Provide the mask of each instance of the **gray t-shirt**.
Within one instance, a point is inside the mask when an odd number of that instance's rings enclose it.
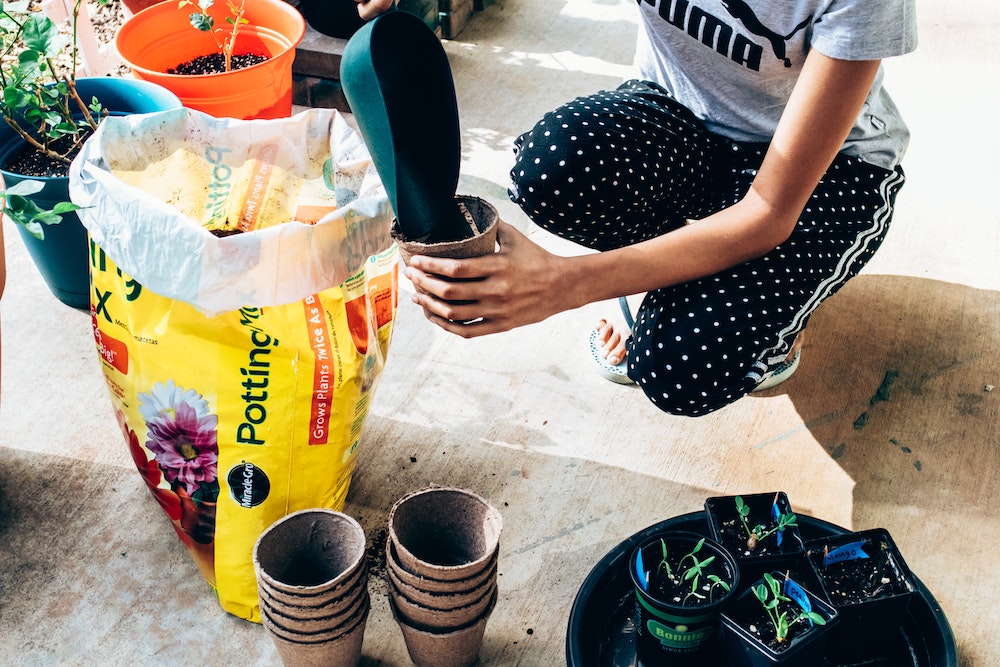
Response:
[[[873,60],[904,54],[916,48],[915,0],[654,0],[639,0],[641,23],[637,44],[636,64],[640,78],[660,83],[705,122],[710,130],[738,141],[770,142],[810,47],[830,57],[845,60]],[[897,108],[882,86],[883,73],[881,67],[865,104],[842,150],[890,170],[902,160],[910,134]]]

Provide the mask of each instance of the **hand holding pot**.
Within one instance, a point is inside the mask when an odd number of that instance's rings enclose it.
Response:
[[[505,331],[516,327],[541,321],[556,313],[582,305],[574,294],[572,273],[566,268],[571,259],[553,255],[534,243],[512,226],[501,221],[498,225],[499,252],[469,259],[454,259],[415,255],[410,258],[406,274],[417,289],[412,301],[423,308],[426,317],[441,328],[466,338]]]

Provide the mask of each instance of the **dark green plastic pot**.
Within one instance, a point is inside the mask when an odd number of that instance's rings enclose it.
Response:
[[[720,624],[720,612],[727,601],[735,595],[741,574],[733,557],[717,543],[698,534],[682,531],[664,531],[637,545],[630,556],[629,569],[636,600],[637,655],[645,664],[654,664],[684,656],[691,657],[717,636]],[[702,584],[707,583],[707,574],[714,574],[727,583],[728,589],[713,590],[711,597],[700,599],[685,596],[682,600],[660,596],[652,584],[660,571],[659,563],[665,548],[673,570],[679,574],[684,563],[677,560],[692,551],[701,540],[703,544],[695,556],[700,562],[714,556],[711,564],[700,578]],[[686,591],[690,583],[685,579],[683,586]]]

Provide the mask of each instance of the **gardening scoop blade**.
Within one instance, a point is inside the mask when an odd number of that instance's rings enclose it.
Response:
[[[416,15],[397,10],[387,12],[370,21],[352,36],[345,48],[341,64],[341,81],[344,92],[386,191],[403,237],[409,240],[428,242],[455,241],[472,237],[474,232],[458,208],[455,197],[459,176],[461,153],[457,100],[447,56],[437,35]]]

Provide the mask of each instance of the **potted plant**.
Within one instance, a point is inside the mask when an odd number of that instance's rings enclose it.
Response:
[[[699,651],[716,633],[719,623],[719,610],[735,592],[740,574],[734,558],[717,543],[698,534],[682,531],[668,531],[654,536],[638,545],[630,556],[629,571],[636,599],[637,653],[645,661],[655,663],[672,654],[690,654]]]
[[[909,605],[917,589],[914,578],[888,531],[878,528],[809,540],[805,546],[807,559],[813,568],[825,597],[839,612],[840,620],[832,638],[833,651],[838,658],[847,661],[880,656],[891,650],[891,638],[897,637]]]
[[[777,569],[787,569],[790,562],[798,560],[800,565],[795,568],[798,574],[811,573],[808,565],[803,559],[804,549],[796,515],[792,510],[786,494],[781,491],[757,494],[711,497],[705,500],[705,510],[711,536],[732,554],[738,563],[745,586],[761,577],[766,572]]]
[[[0,124],[0,172],[3,178],[4,199],[3,212],[14,221],[31,257],[54,295],[66,304],[78,308],[90,307],[88,239],[86,232],[76,216],[68,192],[68,170],[70,162],[104,117],[117,113],[148,112],[180,107],[180,101],[169,92],[151,84],[113,77],[76,78],[77,48],[76,23],[82,0],[75,3],[68,36],[43,12],[31,11],[26,0],[0,5],[0,84],[4,87],[0,110],[4,122]]]
[[[822,599],[781,572],[765,573],[722,612],[723,636],[731,664],[737,667],[761,667],[773,665],[812,667],[824,664],[830,629],[837,619],[837,611]]]
[[[175,93],[186,107],[202,111],[213,116],[243,119],[288,117],[292,108],[292,67],[296,48],[305,33],[305,21],[299,11],[283,0],[227,0],[224,4],[210,0],[182,0],[179,4],[166,1],[154,4],[126,19],[116,37],[115,44],[119,54],[137,78],[155,82]]]

